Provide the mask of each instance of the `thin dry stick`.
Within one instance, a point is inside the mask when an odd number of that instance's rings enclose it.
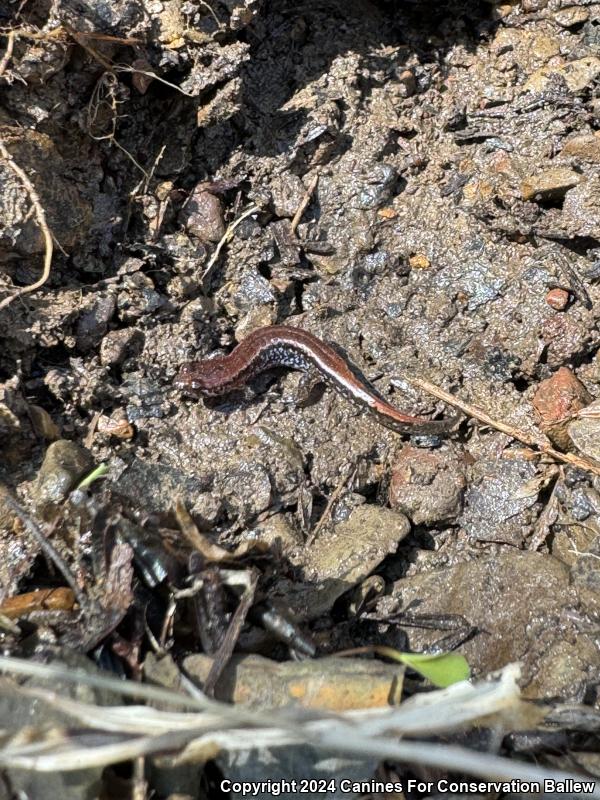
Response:
[[[213,657],[213,662],[208,675],[202,686],[204,693],[212,697],[216,686],[223,672],[230,660],[248,613],[254,601],[259,575],[258,571],[251,569],[249,582],[232,617],[222,642],[217,652]]]
[[[204,283],[206,279],[210,274],[219,257],[221,251],[224,245],[231,240],[234,231],[245,218],[258,211],[259,211],[259,206],[253,205],[239,216],[235,221],[230,224],[219,242],[204,271],[201,277],[201,282]]]
[[[524,431],[502,422],[495,420],[479,408],[461,400],[437,386],[424,380],[409,378],[408,381],[414,386],[423,390],[485,424],[498,430],[532,448],[536,448],[540,451],[538,455],[548,455],[554,459],[594,473],[600,476],[600,463],[568,453],[559,452],[542,440],[538,439]]]
[[[41,529],[37,524],[13,497],[6,487],[0,487],[0,501],[9,508],[21,522],[32,537],[37,543],[46,556],[56,567],[72,590],[81,608],[85,609],[89,604],[86,596],[81,589],[66,562],[46,537]]]
[[[50,274],[53,250],[53,243],[51,234],[46,221],[45,213],[37,193],[27,175],[14,161],[1,138],[0,140],[0,155],[19,178],[27,191],[35,212],[36,219],[44,237],[45,249],[44,266],[42,276],[35,282],[27,286],[19,288],[16,292],[0,302],[0,311],[6,307],[21,295],[35,291],[45,283]]]
[[[145,758],[142,756],[138,756],[133,763],[133,782],[131,795],[133,800],[147,800],[148,796],[148,785],[145,779]]]
[[[357,468],[354,464],[342,479],[331,495],[324,511],[314,529],[307,539],[305,544],[308,545],[312,544],[329,518],[332,507],[336,503],[345,487],[349,482],[353,481],[357,470]]]
[[[2,76],[5,71],[8,64],[12,56],[13,50],[14,49],[15,33],[14,31],[9,31],[7,38],[8,39],[5,53],[0,63],[0,76]]]
[[[318,170],[317,172],[311,181],[295,213],[291,223],[291,230],[292,234],[295,233],[297,227],[309,203],[313,193],[318,183],[320,176]]]
[[[118,108],[117,91],[118,79],[115,73],[109,69],[99,79],[94,89],[87,111],[87,126],[89,135],[96,141],[109,140],[122,151],[143,174],[145,178],[149,179],[148,173],[137,161],[116,139],[116,129],[118,116]],[[101,103],[110,108],[112,115],[110,122],[111,130],[103,135],[95,135],[92,131],[99,113]]]

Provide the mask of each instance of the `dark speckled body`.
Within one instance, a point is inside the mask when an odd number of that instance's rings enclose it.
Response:
[[[176,386],[191,393],[206,396],[218,396],[240,387],[264,370],[277,367],[282,367],[305,371],[315,369],[324,380],[353,404],[368,412],[381,424],[397,432],[404,433],[440,434],[449,432],[456,425],[457,417],[445,420],[433,421],[405,414],[389,403],[336,350],[315,336],[301,329],[280,325],[258,328],[241,342],[230,354],[199,361],[189,362],[182,367],[176,380]]]

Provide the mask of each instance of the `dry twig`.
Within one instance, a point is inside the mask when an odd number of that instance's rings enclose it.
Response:
[[[0,77],[3,75],[10,60],[11,59],[14,47],[15,35],[15,31],[10,31],[7,36],[7,45],[6,50],[4,55],[0,61]]]
[[[313,193],[318,183],[320,175],[318,171],[317,172],[311,181],[297,209],[291,222],[291,233],[294,234],[306,209],[309,203]]]
[[[337,501],[346,485],[354,480],[357,470],[357,466],[353,465],[344,477],[340,481],[331,495],[323,512],[313,531],[309,536],[306,541],[307,546],[313,543],[324,525],[329,518],[333,506]]]
[[[48,559],[54,564],[69,586],[82,609],[89,606],[88,599],[81,589],[66,562],[47,538],[37,524],[13,497],[11,493],[4,487],[0,487],[0,496],[2,503],[8,507],[21,522],[28,532],[37,543]]]
[[[207,696],[213,696],[215,688],[223,671],[229,662],[248,613],[254,601],[259,575],[256,570],[250,570],[248,585],[244,592],[232,617],[224,638],[217,652],[213,658],[213,663],[202,687]]]
[[[204,284],[218,260],[221,251],[225,244],[229,242],[232,238],[235,230],[241,223],[246,218],[260,210],[258,205],[253,205],[245,211],[235,220],[228,226],[209,261],[206,268],[202,274],[201,279],[202,284]]]
[[[425,380],[413,378],[408,378],[409,382],[414,386],[423,390],[461,411],[467,415],[491,427],[504,433],[537,451],[537,455],[546,455],[553,459],[591,472],[600,476],[600,463],[569,453],[564,453],[556,450],[546,442],[531,435],[525,431],[503,422],[494,419],[476,406],[467,403],[437,386]]]
[[[43,234],[45,246],[44,266],[42,276],[35,282],[27,286],[19,288],[16,292],[0,302],[0,311],[6,307],[21,295],[35,291],[45,283],[50,275],[53,250],[53,243],[52,236],[47,224],[44,210],[36,190],[23,169],[16,164],[2,140],[0,138],[0,155],[7,165],[18,177],[26,189],[34,209],[37,222]]]

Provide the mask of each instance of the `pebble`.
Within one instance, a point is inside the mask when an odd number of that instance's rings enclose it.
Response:
[[[538,490],[531,483],[536,474],[536,466],[530,461],[520,458],[509,459],[494,456],[486,458],[480,458],[471,466],[469,485],[465,493],[464,503],[465,507],[458,521],[472,542],[478,541],[501,542],[517,548],[522,548],[525,539],[539,515]]]
[[[576,448],[584,455],[597,461],[600,460],[600,401],[596,400],[587,406],[583,416],[575,419],[568,424],[568,432],[570,439]]]
[[[45,409],[37,405],[31,404],[27,407],[33,429],[36,435],[51,441],[59,438],[59,428],[50,415]]]
[[[99,342],[106,332],[108,324],[114,314],[116,307],[116,301],[113,294],[109,295],[98,297],[93,304],[82,312],[77,322],[75,332],[78,349],[83,352],[90,350]]]
[[[589,17],[589,13],[588,9],[578,6],[573,5],[561,9],[556,12],[554,16],[555,21],[562,27],[567,29],[585,23]]]
[[[112,436],[118,439],[131,440],[135,433],[135,429],[127,419],[126,412],[122,409],[117,409],[111,416],[101,415],[98,420],[97,427],[97,432],[105,435]]]
[[[554,309],[558,311],[562,311],[566,309],[568,305],[570,297],[569,293],[567,290],[560,288],[556,288],[549,290],[546,296],[546,302]]]
[[[581,177],[578,173],[566,167],[552,167],[529,176],[524,179],[521,186],[522,200],[555,200],[563,198],[567,191],[580,183]]]
[[[561,223],[563,229],[567,231],[570,237],[580,236],[596,239],[600,238],[600,175],[595,174],[594,170],[589,170],[589,177],[567,193],[562,206]]]
[[[92,469],[94,461],[91,454],[88,450],[69,440],[58,440],[49,446],[37,476],[32,486],[32,495],[36,508],[43,513],[62,502],[79,481]]]
[[[561,151],[561,156],[575,157],[585,161],[600,163],[600,133],[588,134],[575,136],[567,141]]]
[[[535,71],[523,85],[523,91],[541,93],[551,88],[556,75],[563,78],[569,90],[574,93],[580,92],[592,83],[600,73],[600,58],[593,56],[588,56],[581,59],[561,64],[545,66]]]
[[[277,315],[276,310],[272,305],[261,305],[252,309],[240,319],[235,329],[235,337],[236,341],[240,342],[253,331],[261,327],[275,324]]]
[[[277,176],[273,181],[271,185],[271,190],[273,205],[275,213],[278,217],[289,218],[293,218],[304,197],[306,190],[300,178],[291,172],[287,172],[283,175]]]
[[[135,59],[131,65],[132,69],[137,71],[132,73],[132,84],[140,94],[144,95],[154,79],[148,73],[153,73],[153,68],[149,61],[142,58],[140,59]]]
[[[429,452],[409,445],[403,448],[393,467],[389,493],[389,502],[392,509],[403,513],[416,525],[431,525],[444,521],[454,519],[462,510],[462,499],[466,483],[464,467],[452,450]]]
[[[560,367],[557,372],[548,379],[540,383],[531,401],[538,419],[540,428],[556,446],[566,450],[571,447],[571,439],[567,430],[568,424],[573,415],[591,402],[592,398],[587,389],[567,367]]]
[[[393,197],[393,188],[398,176],[396,168],[390,164],[386,163],[376,163],[367,168],[357,187],[357,194],[355,203],[357,208],[364,210],[377,209],[387,203]]]
[[[260,305],[272,306],[276,303],[277,297],[273,287],[268,279],[250,269],[242,274],[239,283],[231,284],[231,294],[223,302],[225,309],[233,315],[245,314],[255,310]]]
[[[100,348],[100,360],[102,365],[107,366],[113,366],[121,364],[127,356],[132,355],[140,351],[143,341],[143,336],[141,332],[134,329],[126,328],[108,332],[102,341]]]
[[[593,600],[582,601],[572,586],[568,567],[552,556],[505,546],[489,553],[480,552],[476,558],[461,558],[440,569],[423,570],[417,574],[404,575],[377,603],[374,616],[382,620],[400,605],[404,610],[418,603],[418,613],[425,615],[461,616],[482,633],[473,637],[461,646],[460,651],[467,659],[474,673],[482,675],[514,661],[522,661],[521,685],[528,698],[571,698],[577,696],[597,658],[593,633],[582,630],[580,621],[569,616],[564,609],[582,603],[581,614],[596,613],[597,605]],[[413,628],[410,633],[410,645],[416,651],[426,650],[440,633]]]
[[[401,72],[398,76],[398,81],[400,85],[400,96],[407,98],[415,94],[416,86],[416,81],[415,76],[412,70],[406,69]]]
[[[409,265],[411,269],[421,269],[419,270],[428,269],[431,265],[431,263],[427,256],[421,253],[417,253],[409,257]]]
[[[314,619],[329,611],[334,601],[345,592],[360,584],[390,554],[396,552],[399,544],[410,532],[411,527],[407,518],[402,514],[383,507],[365,504],[355,508],[346,520],[323,530],[311,545],[300,550],[296,557],[290,559],[296,568],[301,569],[306,584],[291,584],[285,577],[280,577],[270,591],[274,603],[279,598],[291,609],[298,619]]]
[[[194,190],[181,212],[179,217],[180,221],[185,227],[187,231],[195,236],[203,242],[219,242],[225,233],[222,206],[219,198],[204,189],[203,184],[199,184]]]

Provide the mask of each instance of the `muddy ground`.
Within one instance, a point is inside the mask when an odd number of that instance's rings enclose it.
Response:
[[[183,503],[206,540],[234,551],[244,542],[259,578],[256,599],[286,610],[319,656],[372,643],[422,651],[449,634],[477,676],[521,660],[525,696],[597,707],[600,469],[593,400],[600,397],[598,310],[600,267],[600,4],[592,2],[306,2],[123,0],[111,4],[69,1],[12,3],[1,4],[0,158],[1,378],[2,481],[63,557],[80,591],[97,601],[94,620],[71,607],[20,609],[17,629],[3,633],[8,653],[86,651],[104,666],[141,675],[148,646],[140,619],[161,635],[165,590],[198,569],[174,506]],[[389,400],[410,414],[443,416],[449,409],[410,381],[424,378],[521,433],[520,438],[465,414],[459,428],[446,438],[398,437],[327,389],[302,402],[299,373],[265,373],[242,392],[207,402],[184,397],[172,384],[184,361],[228,350],[252,330],[275,322],[296,325],[338,345]],[[0,535],[0,598],[2,602],[65,582],[7,500]],[[256,619],[239,633],[238,650],[286,661],[295,642],[275,640]],[[165,640],[175,662],[212,645],[182,614]],[[40,277],[46,246],[35,204],[18,168],[30,179],[55,244],[50,276],[37,292],[14,294]],[[585,748],[552,759],[597,774],[599,763]],[[131,548],[119,570],[107,574],[97,553],[114,546]],[[99,463],[109,470],[87,489],[69,494]],[[559,451],[541,456],[531,437]],[[578,455],[579,467],[559,453]]]

